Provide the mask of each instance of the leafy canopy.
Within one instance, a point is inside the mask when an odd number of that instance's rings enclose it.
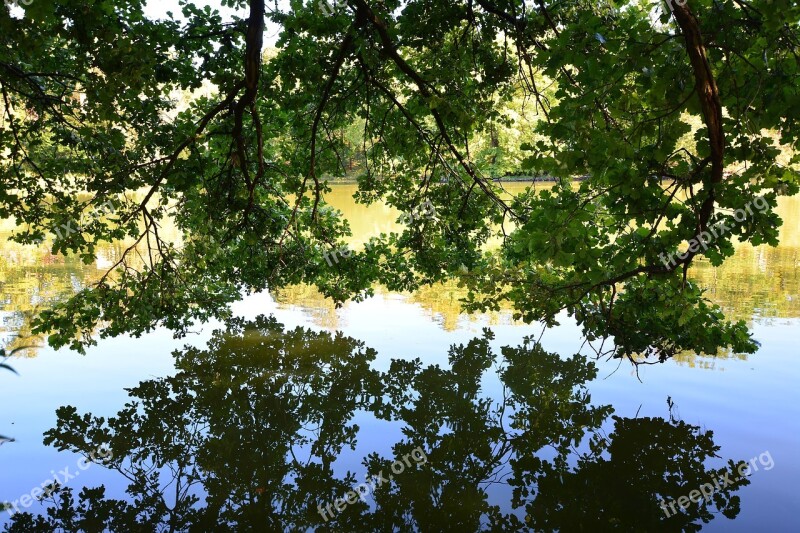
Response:
[[[161,325],[183,333],[194,320],[226,316],[228,305],[246,292],[305,282],[338,301],[368,297],[377,283],[401,291],[457,277],[467,288],[469,310],[493,309],[510,302],[524,320],[552,324],[563,310],[578,320],[589,340],[614,336],[618,356],[647,353],[663,360],[683,349],[714,353],[721,348],[752,352],[756,347],[743,323],[729,323],[686,275],[693,261],[705,257],[716,265],[733,253],[733,240],[776,245],[780,219],[773,211],[779,196],[797,194],[798,103],[798,4],[784,0],[609,1],[524,2],[515,0],[335,2],[332,10],[296,0],[284,12],[259,0],[223,0],[225,6],[245,9],[246,16],[226,21],[214,10],[183,2],[181,16],[154,21],[144,17],[142,0],[56,0],[25,5],[22,19],[0,9],[1,217],[15,217],[21,228],[13,238],[26,244],[52,238],[53,252],[78,254],[90,263],[98,244],[126,239],[131,245],[106,277],[39,316],[38,331],[51,333],[50,344],[80,349],[94,342],[93,335],[139,334]],[[430,200],[437,216],[412,218],[402,232],[376,237],[366,249],[330,266],[323,253],[340,248],[350,231],[346,220],[326,203],[328,178],[352,169],[352,158],[341,157],[359,141],[358,199],[366,203],[383,201],[407,214]],[[500,158],[511,173],[552,176],[560,181],[551,191],[533,190],[510,198],[487,176],[502,150],[500,132],[516,127],[522,157]],[[663,261],[721,222],[728,230],[670,262]],[[266,20],[281,28],[275,50],[266,55],[263,39]],[[180,246],[158,231],[164,220],[174,222],[182,236]],[[741,218],[734,215],[761,197],[768,207]],[[525,102],[526,120],[510,118],[512,102]],[[498,234],[503,245],[489,253],[484,244]],[[114,212],[91,216],[110,200]],[[175,96],[196,91],[188,104]]]

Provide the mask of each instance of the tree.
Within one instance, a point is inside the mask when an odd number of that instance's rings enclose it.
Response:
[[[524,320],[553,324],[561,310],[576,318],[588,340],[615,338],[615,356],[651,355],[661,361],[684,349],[714,354],[721,348],[750,352],[756,347],[743,322],[730,323],[686,275],[699,256],[718,264],[733,253],[732,239],[775,245],[779,219],[773,211],[778,196],[797,193],[798,44],[799,6],[785,0],[559,2],[504,0],[386,1],[348,0],[322,8],[314,2],[291,1],[291,11],[267,10],[264,0],[223,0],[224,5],[248,8],[248,16],[225,24],[215,11],[183,5],[184,22],[147,20],[140,0],[59,1],[30,3],[20,20],[0,12],[3,49],[0,71],[3,111],[0,217],[14,217],[23,229],[14,238],[26,244],[57,233],[53,251],[78,253],[88,262],[97,243],[129,237],[136,243],[98,284],[39,316],[37,331],[50,333],[50,344],[82,349],[98,335],[139,334],[161,324],[181,334],[193,321],[222,316],[241,293],[308,281],[337,301],[367,298],[376,282],[402,291],[456,277],[469,288],[468,310],[492,309],[509,300]],[[357,193],[362,202],[384,201],[406,213],[430,200],[438,216],[413,220],[402,234],[383,235],[347,260],[328,266],[322,254],[341,246],[348,224],[325,203],[326,174],[336,174],[346,142],[339,131],[363,122],[366,162]],[[492,157],[473,157],[469,143],[478,136],[492,138],[503,107],[522,87],[538,113],[518,173],[554,175],[561,181],[551,192],[522,194],[508,201],[484,172]],[[267,18],[282,28],[274,57],[262,64],[263,32]],[[171,94],[201,88],[207,82],[216,89],[181,111]],[[158,224],[169,217],[184,233],[181,247],[162,238]],[[504,238],[500,249],[490,254],[481,246],[498,231]],[[91,216],[110,201],[114,212]]]

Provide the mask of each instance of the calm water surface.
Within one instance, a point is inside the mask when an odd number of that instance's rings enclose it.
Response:
[[[738,517],[732,521],[710,507],[705,531],[800,531],[800,458],[800,338],[800,198],[783,199],[779,211],[784,221],[779,248],[738,246],[735,256],[718,269],[700,262],[691,273],[730,317],[747,321],[762,348],[755,355],[722,354],[716,358],[685,353],[665,364],[640,369],[639,380],[629,365],[598,360],[596,377],[589,379],[568,357],[582,350],[581,334],[569,318],[542,335],[543,349],[561,355],[560,363],[521,344],[526,336],[542,334],[540,327],[515,323],[509,310],[475,317],[459,313],[459,288],[447,284],[406,295],[380,291],[374,299],[336,309],[308,286],[249,296],[235,306],[236,315],[248,321],[233,335],[211,337],[220,324],[207,324],[185,339],[176,340],[165,330],[141,337],[103,340],[85,356],[43,348],[24,350],[11,363],[21,376],[0,373],[0,433],[16,440],[0,446],[0,501],[15,501],[66,467],[79,474],[67,484],[76,489],[105,484],[110,496],[125,499],[125,479],[97,464],[82,472],[74,467],[78,456],[43,445],[43,433],[56,425],[56,409],[64,404],[97,416],[113,416],[136,394],[126,391],[143,381],[180,383],[197,401],[183,417],[209,424],[202,446],[187,443],[184,452],[225,482],[214,490],[256,496],[236,502],[236,509],[259,508],[254,522],[306,530],[318,516],[314,502],[325,504],[399,457],[420,445],[427,460],[398,475],[391,490],[346,507],[337,526],[344,530],[388,530],[416,525],[422,529],[516,527],[526,522],[572,530],[582,514],[600,517],[626,531],[635,523],[644,530],[657,528],[652,495],[677,499],[714,477],[710,469],[724,467],[726,462],[769,457],[733,495],[740,497]],[[0,247],[0,333],[8,347],[44,342],[30,337],[29,322],[38,308],[63,298],[98,278],[125,247],[105,247],[92,266],[49,255],[47,250],[4,243]],[[349,218],[355,248],[374,234],[395,229],[398,213],[386,207],[357,205],[352,198],[353,185],[336,185],[329,200]],[[581,459],[591,438],[605,442],[601,456]],[[249,391],[244,414],[228,393],[236,390]],[[326,478],[308,469],[336,457]],[[394,359],[421,361],[414,370],[400,368]],[[305,489],[283,493],[279,487],[299,481]],[[361,463],[371,453],[377,453],[385,463]],[[364,344],[325,336],[337,331]],[[698,435],[711,431],[714,450]],[[169,399],[139,395],[158,406]],[[0,238],[14,230],[9,223],[0,226]],[[520,522],[498,522],[497,516],[512,516]],[[482,342],[484,328],[490,328],[494,338]],[[272,315],[283,327],[256,317]],[[284,414],[282,418],[259,417],[264,412]],[[165,408],[148,413],[157,422]],[[365,399],[385,395],[381,405]],[[703,524],[697,512],[686,520]],[[272,409],[264,400],[281,398]],[[42,511],[36,502],[26,511]],[[286,333],[301,325],[305,332]],[[344,479],[349,470],[358,480]],[[488,408],[480,398],[492,398]]]

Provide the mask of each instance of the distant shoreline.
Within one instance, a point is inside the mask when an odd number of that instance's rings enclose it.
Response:
[[[489,178],[489,181],[498,183],[509,182],[521,182],[544,183],[556,183],[559,179],[552,176],[531,176],[509,175],[499,177]],[[349,176],[343,177],[328,177],[328,182],[332,184],[356,184],[358,181],[357,177]],[[572,178],[571,181],[576,182],[584,181],[588,176],[582,176],[580,177]]]

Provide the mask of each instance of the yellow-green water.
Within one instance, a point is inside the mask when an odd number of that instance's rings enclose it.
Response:
[[[752,475],[752,484],[740,490],[741,512],[734,523],[718,515],[706,528],[711,531],[800,531],[795,510],[800,504],[796,483],[800,476],[800,353],[797,344],[800,316],[800,198],[782,199],[778,211],[784,222],[778,248],[736,245],[736,255],[717,268],[698,261],[689,274],[708,289],[709,298],[723,307],[729,317],[747,321],[762,348],[750,357],[701,357],[685,353],[665,364],[635,370],[616,361],[598,361],[599,377],[588,384],[593,405],[613,406],[616,416],[641,421],[643,431],[657,430],[671,416],[713,431],[721,460],[747,460],[769,451],[775,467]],[[55,410],[66,404],[103,417],[114,416],[129,400],[126,390],[144,380],[173,376],[176,370],[172,352],[186,344],[204,347],[215,324],[209,324],[178,341],[162,328],[142,337],[102,340],[84,356],[45,347],[23,351],[11,363],[20,375],[0,372],[0,434],[17,439],[0,447],[0,502],[17,500],[53,472],[75,464],[75,456],[42,445],[42,433],[55,425]],[[465,344],[490,326],[495,336],[494,347],[519,345],[523,337],[543,333],[537,326],[513,322],[510,309],[489,315],[467,316],[460,313],[458,287],[450,283],[403,295],[379,290],[375,298],[336,309],[310,287],[294,287],[247,297],[233,307],[236,315],[251,319],[260,314],[272,314],[288,328],[300,326],[316,331],[339,330],[378,352],[370,367],[387,372],[393,358],[420,359],[421,364],[450,368],[447,353],[451,345]],[[15,228],[9,223],[0,226],[0,287],[0,336],[15,347],[14,334],[29,337],[30,318],[42,307],[65,297],[97,279],[122,253],[124,246],[103,246],[90,266],[50,254],[46,247],[35,248],[6,243],[4,238]],[[328,200],[345,214],[353,230],[352,246],[357,246],[373,235],[397,229],[398,213],[381,205],[363,206],[351,199],[355,185],[335,185]],[[341,467],[363,475],[360,458],[375,451],[392,458],[391,444],[403,437],[397,426],[379,426],[372,414],[358,413],[353,420],[358,424],[356,452],[340,456]],[[242,404],[212,404],[213,409],[231,410],[233,418],[266,440],[231,448],[234,452],[219,456],[220,463],[249,460],[286,444],[269,436],[264,428],[243,421],[260,417],[258,411],[240,411]],[[253,402],[269,394],[267,372],[289,372],[268,354],[251,354],[266,365],[252,377],[247,369],[215,370],[201,390],[242,378],[253,391]],[[294,380],[316,375],[315,360],[333,355],[342,347],[310,337],[285,354],[284,366],[297,358]],[[578,328],[565,316],[560,326],[545,331],[541,338],[545,349],[567,356],[579,352],[587,354]],[[69,483],[74,488],[105,484],[114,495],[124,498],[125,480],[94,466]],[[609,469],[596,479],[589,478],[596,490],[631,481],[625,472]],[[485,486],[489,499],[505,513],[509,508],[509,488],[493,484]],[[499,400],[506,394],[496,375],[483,380],[480,394]],[[432,470],[446,473],[449,481],[464,483],[463,473],[439,463],[435,450],[429,449]],[[429,407],[456,409],[453,397],[445,402],[419,405],[410,417],[431,415]],[[460,456],[468,457],[479,439],[464,432],[465,441],[452,444]],[[430,393],[443,393],[464,385],[444,381],[425,384]],[[236,492],[249,489],[241,472],[226,480]],[[649,479],[665,475],[644,461],[637,473]],[[225,355],[235,364],[239,348],[246,351],[263,343],[259,337]],[[666,446],[638,433],[637,447]],[[542,417],[544,427],[561,427],[558,418]],[[683,455],[693,452],[688,443],[676,443]],[[44,339],[26,338],[26,342],[44,346]],[[301,400],[316,409],[313,394]],[[547,388],[547,394],[560,395],[570,392]],[[511,193],[525,184],[506,184]],[[399,494],[404,502],[414,491]],[[461,512],[475,510],[465,502]],[[332,376],[320,374],[321,384]]]
[[[749,322],[800,317],[800,197],[781,198],[777,212],[783,220],[778,248],[735,243],[736,254],[718,268],[703,260],[696,261],[689,274],[707,289],[709,298],[721,306],[730,318]],[[7,334],[18,330],[26,336],[29,332],[29,321],[36,309],[50,302],[66,298],[76,290],[96,280],[119,258],[126,246],[121,244],[100,246],[94,264],[84,265],[77,259],[51,255],[46,245],[38,248],[6,242],[6,238],[14,230],[13,223],[6,221],[0,225],[0,284],[3,296],[0,312],[4,318],[2,328]],[[356,248],[375,235],[401,230],[398,211],[384,205],[375,204],[368,206],[357,203],[353,197],[356,184],[336,184],[326,199],[348,219],[353,233],[350,243]],[[461,312],[459,300],[464,294],[453,283],[425,289],[401,297],[422,307],[446,330],[454,330],[460,321],[467,318]],[[273,292],[280,305],[301,307],[315,317],[318,325],[333,328],[337,327],[337,316],[331,302],[324,299],[311,287],[289,287]],[[487,316],[489,324],[511,323],[510,312]],[[505,183],[504,188],[512,195],[529,186],[525,183]]]

